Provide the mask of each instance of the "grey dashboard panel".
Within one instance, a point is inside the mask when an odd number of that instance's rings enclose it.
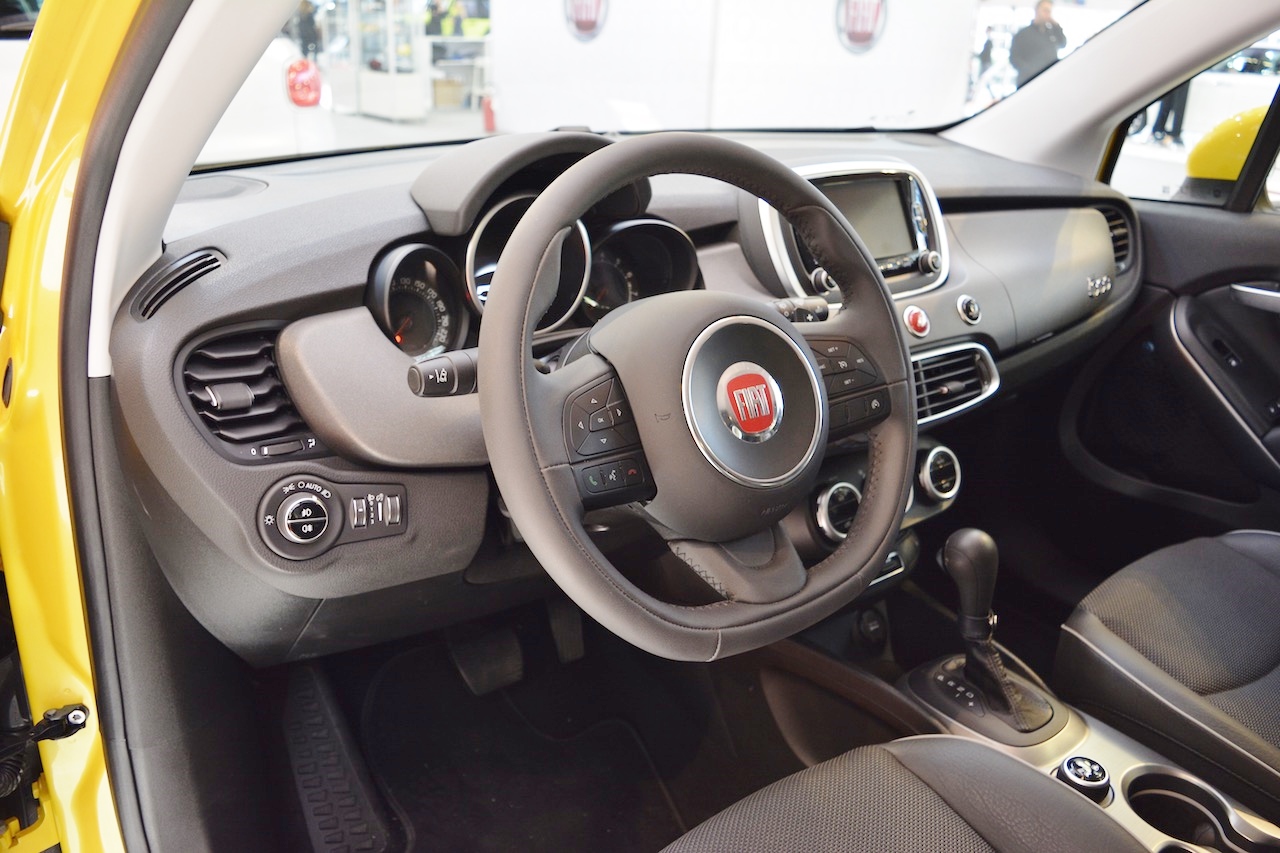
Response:
[[[380,466],[452,468],[485,465],[488,461],[481,426],[478,395],[470,394],[451,397],[418,397],[410,391],[405,377],[413,360],[395,347],[378,327],[368,309],[363,306],[304,318],[283,329],[277,348],[281,371],[296,407],[326,445],[349,459]]]
[[[414,181],[411,191],[413,199],[422,209],[435,233],[452,236],[464,233],[475,220],[485,203],[506,180],[532,164],[560,155],[585,155],[610,143],[611,139],[597,134],[572,132],[547,132],[549,133],[490,137],[453,150],[446,156],[432,162]]]
[[[555,166],[609,143],[590,134],[554,133],[452,146],[357,154],[203,174],[192,177],[166,229],[165,264],[199,249],[213,248],[225,259],[221,266],[171,295],[148,320],[131,312],[132,293],[115,320],[111,344],[121,447],[151,546],[180,599],[214,634],[253,663],[271,663],[435,626],[475,610],[477,600],[511,603],[506,585],[475,586],[463,578],[510,557],[513,548],[501,545],[475,398],[420,399],[409,394],[405,376],[408,360],[387,341],[363,306],[369,274],[381,252],[408,239],[447,243],[466,231],[494,192],[514,178],[534,186]],[[1077,232],[1088,258],[1109,253],[1106,224],[1087,205],[1116,197],[1104,188],[1057,172],[1002,160],[925,134],[812,134],[734,134],[792,165],[898,158],[925,174],[942,201],[951,244],[952,267],[945,285],[897,305],[919,304],[934,321],[928,336],[912,341],[916,352],[964,340],[979,340],[999,356],[1020,349],[1028,359],[1054,343],[1027,349],[1024,319],[1038,317],[1044,297],[1034,286],[1044,276],[1054,279],[1057,240]],[[218,454],[190,417],[174,379],[174,363],[185,346],[212,331],[257,321],[286,328],[276,345],[281,373],[305,421],[339,455],[288,462],[239,465]],[[267,547],[259,531],[258,506],[274,483],[292,475],[322,478],[336,484],[394,484],[405,488],[409,518],[404,535],[340,545],[311,560],[286,560]],[[675,175],[654,177],[649,212],[697,234],[703,277],[708,289],[772,299],[758,235],[743,226],[741,194],[714,180]],[[961,294],[978,299],[983,315],[976,324],[964,321],[956,305]],[[1065,300],[1053,325],[1082,320]],[[1024,242],[1014,245],[1004,222],[1021,221]],[[1106,303],[1119,309],[1120,288]],[[1052,203],[1080,209],[1039,210]]]
[[[1054,333],[1084,318],[1112,297],[1110,292],[1094,293],[1090,284],[1105,277],[1113,283],[1116,277],[1115,258],[1109,229],[1103,215],[1092,207],[955,214],[947,219],[958,243],[1004,283],[1014,310],[1017,344],[1023,345]]]

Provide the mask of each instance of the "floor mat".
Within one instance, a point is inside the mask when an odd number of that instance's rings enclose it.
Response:
[[[546,737],[531,728],[506,695],[471,696],[440,645],[409,649],[385,663],[373,682],[363,709],[361,728],[370,768],[410,833],[412,850],[485,851],[584,850],[655,851],[682,834],[679,820],[633,728],[618,719],[602,720],[564,739]]]

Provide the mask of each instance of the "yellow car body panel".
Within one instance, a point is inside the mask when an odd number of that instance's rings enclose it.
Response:
[[[32,713],[81,702],[91,709],[87,727],[67,739],[40,743],[44,775],[38,786],[41,814],[37,824],[19,834],[13,821],[0,838],[0,849],[42,850],[57,842],[67,851],[124,850],[108,774],[96,705],[87,621],[70,511],[60,403],[60,303],[71,212],[90,125],[139,4],[137,0],[90,3],[50,1],[40,13],[0,137],[0,218],[12,228],[0,302],[4,325],[0,338],[0,370],[12,363],[12,385],[9,406],[0,408],[0,550]]]

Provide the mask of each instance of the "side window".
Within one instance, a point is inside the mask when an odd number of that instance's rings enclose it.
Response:
[[[1280,83],[1280,31],[1191,78],[1135,114],[1128,123],[1127,134],[1110,178],[1113,186],[1131,197],[1219,206],[1226,204]],[[1273,169],[1268,179],[1268,192],[1280,192],[1280,173]]]

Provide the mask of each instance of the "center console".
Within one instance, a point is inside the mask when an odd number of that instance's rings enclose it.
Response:
[[[1035,674],[1014,659],[1008,668],[992,637],[997,620],[991,609],[998,560],[995,542],[981,530],[965,529],[952,534],[941,552],[943,566],[959,590],[958,626],[966,647],[963,655],[947,657],[915,668],[900,679],[899,688],[932,715],[942,731],[977,739],[1042,769],[1098,805],[1154,853],[1181,851],[1280,851],[1280,829],[1124,734],[1060,702]]]

